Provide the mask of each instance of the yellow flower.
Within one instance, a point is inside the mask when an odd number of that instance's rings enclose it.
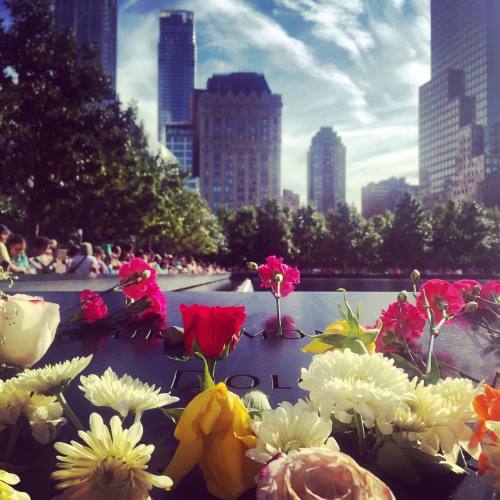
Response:
[[[216,497],[224,499],[236,499],[247,490],[254,486],[254,477],[261,466],[245,457],[246,450],[256,446],[256,438],[252,432],[251,421],[247,410],[238,396],[228,390],[224,383],[220,383],[206,390],[194,398],[184,410],[174,433],[180,443],[172,459],[165,472],[176,484],[198,463],[203,473],[209,492]]]
[[[143,433],[143,428],[140,422],[136,422],[128,429],[123,429],[119,416],[112,417],[110,423],[111,432],[98,414],[94,413],[90,416],[90,432],[79,431],[79,436],[86,445],[73,441],[69,444],[61,442],[53,444],[59,454],[57,457],[59,470],[52,473],[52,477],[60,482],[55,487],[59,489],[66,489],[62,497],[74,500],[79,499],[106,500],[112,499],[121,500],[144,500],[149,498],[149,491],[153,486],[166,490],[171,488],[172,480],[165,476],[157,476],[147,472],[147,465],[154,450],[154,445],[138,445]]]
[[[367,331],[363,326],[359,325],[359,329],[355,332],[350,331],[349,324],[347,320],[341,320],[332,323],[325,328],[324,333],[328,333],[335,334],[347,337],[356,337],[367,333]],[[313,340],[303,348],[303,352],[310,352],[316,354],[321,354],[327,351],[335,348],[335,347],[327,343],[317,339]],[[375,342],[371,342],[365,345],[366,350],[371,354],[375,352]]]
[[[45,366],[37,369],[26,369],[14,378],[14,382],[20,389],[48,395],[61,393],[69,383],[81,372],[88,366],[92,359],[92,355],[85,357],[78,357],[63,362]]]
[[[0,500],[30,500],[30,496],[26,493],[17,491],[10,485],[16,485],[21,481],[17,475],[9,473],[3,470],[0,470]]]
[[[80,389],[84,392],[85,396],[93,405],[109,407],[115,410],[124,418],[132,411],[139,415],[143,412],[150,409],[160,408],[179,401],[179,398],[170,395],[170,393],[161,393],[161,388],[156,388],[131,377],[126,374],[119,378],[111,368],[108,368],[101,377],[93,374],[86,377],[81,375],[80,380],[81,384]]]

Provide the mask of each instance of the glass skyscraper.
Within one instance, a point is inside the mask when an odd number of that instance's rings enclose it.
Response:
[[[160,33],[158,49],[158,139],[165,144],[166,125],[186,123],[191,122],[190,109],[190,103],[194,87],[196,60],[196,39],[193,12],[181,10],[165,10],[160,12]]]
[[[431,0],[431,80],[420,88],[419,117],[420,191],[424,204],[428,207],[447,200],[482,199],[484,189],[490,178],[500,175],[500,126],[500,2],[496,0]]]
[[[308,202],[314,206],[320,211],[325,213],[334,208],[339,203],[345,203],[346,177],[346,149],[339,135],[330,127],[322,127],[315,135],[312,140],[308,155]]]
[[[103,71],[110,79],[113,92],[116,92],[117,48],[117,0],[55,0],[54,11],[56,28],[60,30],[66,28],[74,31],[80,54],[88,44],[94,44],[98,51],[98,58]]]

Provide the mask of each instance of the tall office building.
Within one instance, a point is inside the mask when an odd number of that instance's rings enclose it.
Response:
[[[393,212],[401,196],[405,193],[411,194],[413,196],[417,196],[417,186],[408,184],[405,178],[400,178],[392,177],[388,179],[378,182],[371,182],[362,188],[362,212],[364,217],[367,218],[377,214],[382,214],[387,210]]]
[[[496,0],[431,0],[431,80],[420,88],[419,116],[420,190],[423,202],[429,208],[436,203],[448,200],[483,199],[485,191],[492,180],[500,175],[500,44],[500,2]],[[496,205],[500,203],[500,193],[497,193]]]
[[[269,198],[279,199],[281,192],[280,163],[281,159],[281,115],[282,105],[281,96],[272,93],[263,75],[254,73],[232,73],[212,76],[208,81],[206,90],[197,90],[195,94],[195,130],[198,148],[197,152],[201,191],[214,211],[222,204],[233,209],[246,205],[259,205]]]
[[[165,144],[166,125],[179,124],[186,124],[191,122],[190,106],[194,87],[196,62],[196,38],[193,12],[181,10],[165,10],[160,12],[160,32],[158,48],[158,139]]]
[[[308,203],[312,204],[320,211],[325,213],[332,209],[339,203],[345,203],[346,179],[346,149],[339,135],[330,127],[322,127],[313,138],[311,144],[308,154]]]
[[[110,78],[113,91],[116,92],[117,50],[117,0],[55,0],[54,11],[56,28],[60,30],[68,28],[74,31],[80,55],[88,44],[94,44],[98,51],[97,55],[103,71]]]

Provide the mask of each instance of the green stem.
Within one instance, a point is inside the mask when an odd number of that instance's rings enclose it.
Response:
[[[283,337],[282,320],[281,315],[280,298],[279,296],[275,296],[276,301],[276,305],[277,325],[278,330],[277,332],[279,337]]]
[[[62,392],[61,392],[56,395],[57,399],[61,405],[63,409],[64,413],[72,423],[77,431],[84,430],[84,428],[82,424],[77,416],[73,411],[69,405]]]
[[[215,384],[215,375],[216,361],[215,359],[207,358],[206,360],[210,376],[214,382]]]
[[[13,452],[19,436],[21,431],[21,425],[19,421],[12,427],[8,442],[4,454],[4,459],[3,457],[4,462],[8,462]]]
[[[356,428],[358,439],[358,443],[360,458],[363,459],[366,454],[366,437],[362,417],[358,412],[354,412],[354,421]]]

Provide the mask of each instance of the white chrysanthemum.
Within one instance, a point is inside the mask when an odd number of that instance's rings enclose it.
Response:
[[[431,386],[425,386],[423,382],[418,383],[415,378],[413,382],[415,399],[408,402],[408,406],[399,406],[395,408],[392,423],[396,430],[403,431],[407,438],[413,441],[418,440],[423,432],[437,425],[443,425],[446,421],[447,413],[443,399]]]
[[[23,414],[27,419],[31,427],[33,436],[36,440],[42,444],[47,444],[55,438],[59,426],[64,424],[66,421],[62,416],[63,410],[61,405],[54,396],[47,396],[34,393],[18,388],[13,378],[5,382],[0,381],[0,426],[11,425],[16,424],[20,415]]]
[[[332,429],[331,419],[326,420],[321,418],[316,410],[301,399],[294,405],[284,401],[275,409],[264,410],[261,419],[255,420],[252,425],[254,432],[258,438],[256,448],[247,451],[247,457],[264,464],[268,462],[279,452],[286,453],[305,447],[326,447],[338,451],[339,447],[335,440],[330,436]]]
[[[448,378],[440,381],[435,385],[430,385],[428,389],[442,398],[444,411],[442,420],[424,433],[422,439],[422,450],[433,455],[440,453],[450,462],[456,463],[458,456],[461,447],[468,451],[471,455],[477,457],[479,450],[470,448],[469,443],[472,433],[470,425],[477,419],[472,404],[474,398],[480,390],[480,386],[476,389],[470,380],[459,378]]]
[[[318,406],[321,415],[333,414],[340,422],[351,423],[354,413],[361,415],[367,428],[372,428],[376,422],[380,427],[385,428],[390,420],[395,408],[414,398],[407,374],[401,369],[395,367],[392,359],[385,358],[380,354],[355,354],[350,349],[330,351],[313,357],[311,364],[308,369],[302,368],[300,387],[309,392],[311,401]]]
[[[52,365],[47,365],[41,368],[25,370],[14,378],[16,386],[22,389],[48,395],[62,392],[69,383],[88,366],[92,359],[92,355],[85,357],[78,357],[59,363]]]
[[[0,469],[0,499],[5,500],[30,500],[30,496],[26,493],[15,490],[11,485],[16,485],[21,481],[17,475],[9,473],[5,471]]]
[[[80,389],[84,392],[85,396],[90,402],[96,406],[103,406],[112,408],[125,418],[130,411],[140,414],[145,411],[151,409],[160,408],[179,401],[179,398],[170,395],[170,393],[161,393],[161,388],[156,388],[131,377],[126,374],[119,378],[111,368],[108,368],[101,377],[93,374],[88,376],[81,376],[80,379],[81,384]]]
[[[98,414],[94,413],[90,417],[90,431],[79,431],[79,436],[85,445],[71,440],[71,444],[59,442],[53,444],[58,453],[58,470],[52,473],[52,477],[59,481],[55,488],[66,489],[62,497],[98,500],[120,499],[141,500],[149,497],[149,492],[154,486],[169,491],[173,483],[169,477],[153,475],[146,470],[154,449],[153,445],[138,444],[143,434],[143,428],[140,422],[136,422],[128,429],[123,429],[119,416],[112,416],[109,429]]]

